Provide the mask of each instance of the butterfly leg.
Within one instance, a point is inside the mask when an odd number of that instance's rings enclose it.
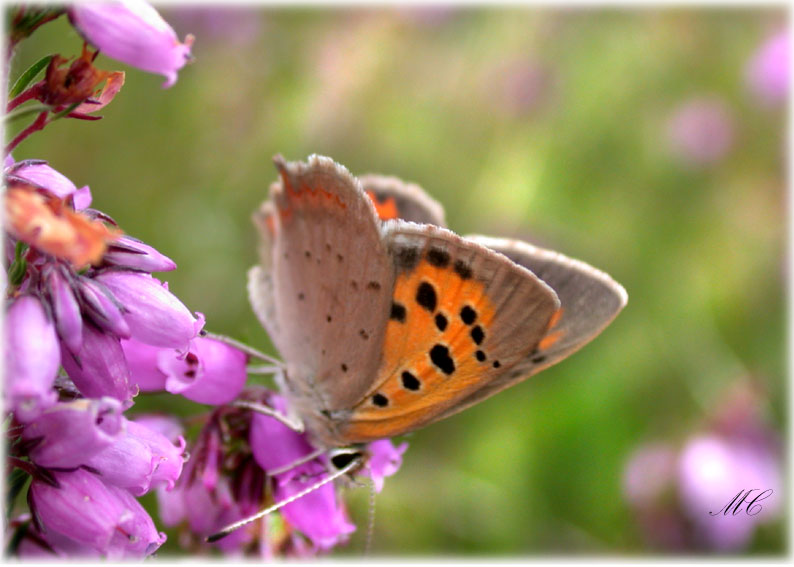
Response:
[[[275,419],[297,433],[303,433],[305,429],[304,425],[299,419],[294,416],[285,415],[263,404],[245,400],[236,400],[228,404],[232,406],[247,409],[271,417]]]
[[[200,336],[216,340],[241,351],[254,358],[256,358],[269,363],[282,370],[285,366],[283,362],[252,347],[225,335],[217,334],[202,330]]]

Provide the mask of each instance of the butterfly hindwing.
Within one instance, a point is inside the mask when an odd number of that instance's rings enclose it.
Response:
[[[361,442],[405,433],[437,420],[449,410],[524,359],[543,337],[559,305],[555,292],[531,273],[499,254],[438,227],[392,220],[384,225],[384,238],[396,270],[389,321],[383,343],[381,363],[368,392],[355,407],[347,423],[340,425],[340,432],[349,440]]]
[[[404,182],[396,177],[373,174],[368,174],[359,177],[362,187],[372,200],[381,220],[399,219],[422,224],[430,224],[446,227],[443,207],[416,184]]]

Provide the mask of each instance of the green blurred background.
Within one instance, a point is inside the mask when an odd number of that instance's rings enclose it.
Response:
[[[171,6],[160,11],[180,34],[195,33],[195,62],[182,70],[174,88],[161,90],[161,79],[100,56],[99,68],[127,70],[127,84],[96,124],[64,119],[28,139],[14,153],[15,159],[42,158],[79,185],[91,185],[95,207],[107,212],[128,232],[174,258],[180,269],[166,276],[171,288],[191,309],[205,313],[209,328],[274,352],[248,305],[244,274],[256,259],[256,235],[250,219],[276,174],[270,157],[279,152],[292,161],[316,153],[330,156],[356,174],[380,172],[418,183],[444,204],[452,230],[520,237],[586,261],[608,272],[628,290],[629,306],[598,339],[565,362],[476,407],[412,435],[402,468],[378,496],[373,553],[391,555],[641,554],[651,553],[621,492],[623,469],[634,448],[653,439],[678,443],[703,426],[725,388],[748,377],[765,387],[770,428],[782,431],[786,420],[785,348],[786,108],[759,104],[747,89],[746,65],[764,39],[787,22],[784,9],[663,9],[606,10],[567,8],[245,8],[237,11]],[[701,141],[704,145],[723,134],[719,158],[693,161],[670,134],[672,116],[690,100],[719,100],[727,127]],[[47,52],[77,56],[82,42],[64,18],[43,27],[20,47],[11,78]],[[342,555],[360,555],[367,523],[367,489],[357,489],[346,496],[359,529]],[[784,519],[761,527],[746,552],[779,553],[786,549]],[[175,408],[174,396],[152,396],[135,407],[146,410]],[[186,400],[173,410],[187,415],[200,409]],[[160,554],[180,551],[172,536]]]

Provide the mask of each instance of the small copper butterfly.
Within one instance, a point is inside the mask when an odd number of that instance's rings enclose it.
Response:
[[[331,448],[372,441],[410,432],[458,412],[562,360],[598,335],[627,303],[627,292],[608,275],[582,262],[515,240],[477,236],[461,237],[445,228],[443,208],[420,188],[391,177],[369,175],[356,179],[342,166],[323,156],[310,156],[308,163],[286,162],[279,155],[274,160],[281,179],[271,185],[269,197],[253,217],[261,235],[260,264],[250,269],[248,287],[253,308],[285,361],[283,392],[317,445]]]

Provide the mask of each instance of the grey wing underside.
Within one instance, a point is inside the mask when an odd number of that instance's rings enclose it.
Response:
[[[270,197],[254,217],[261,234],[260,264],[249,272],[248,290],[253,307],[288,366],[288,385],[299,398],[314,400],[311,404],[317,411],[347,409],[362,398],[379,363],[379,351],[388,318],[394,269],[381,239],[380,224],[371,201],[348,171],[328,158],[310,156],[308,163],[275,161],[282,178],[271,186]]]

